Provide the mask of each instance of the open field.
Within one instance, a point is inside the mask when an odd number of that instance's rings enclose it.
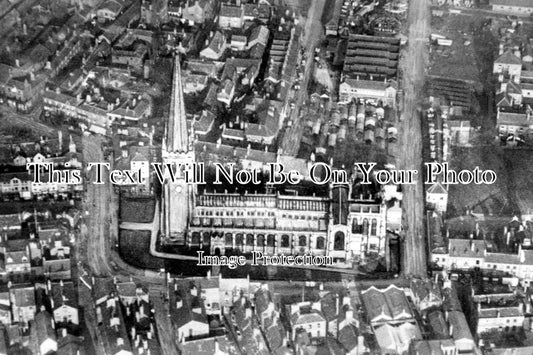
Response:
[[[451,46],[440,46],[436,44],[431,44],[429,74],[432,75],[475,82],[479,82],[479,71],[477,67],[473,42],[475,23],[477,20],[473,17],[448,14],[441,17],[433,16],[431,22],[432,32],[430,33],[444,36],[448,39],[453,41]]]
[[[510,195],[516,198],[515,204],[516,203],[522,214],[531,212],[528,211],[533,211],[533,179],[531,178],[533,175],[533,155],[531,154],[531,150],[511,149],[506,149],[503,154],[506,161],[506,169],[509,175],[509,180],[506,181],[511,191],[515,195]]]
[[[519,213],[517,202],[514,197],[523,193],[519,190],[523,188],[517,188],[515,181],[521,174],[520,170],[513,166],[512,167],[514,158],[509,154],[515,154],[520,151],[504,151],[491,145],[482,145],[482,146],[471,148],[454,149],[452,153],[452,158],[450,162],[450,167],[455,170],[459,171],[464,169],[471,170],[478,166],[483,170],[491,169],[495,171],[497,175],[497,181],[491,185],[478,185],[474,184],[460,185],[450,185],[448,197],[448,209],[447,218],[462,215],[463,215],[468,207],[474,212],[489,215],[499,215],[510,216]]]

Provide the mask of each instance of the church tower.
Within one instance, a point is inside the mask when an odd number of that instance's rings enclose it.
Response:
[[[170,164],[177,167],[181,165],[190,164],[195,162],[194,151],[192,145],[192,141],[187,124],[183,93],[180,61],[180,57],[177,55],[174,60],[174,68],[172,84],[172,92],[169,117],[166,125],[162,148],[162,154],[163,164]],[[161,226],[163,237],[169,242],[177,244],[185,244],[186,240],[186,235],[188,227],[189,215],[193,208],[194,189],[192,184],[188,184],[182,177],[173,182],[167,181],[163,187],[163,197],[161,221]]]

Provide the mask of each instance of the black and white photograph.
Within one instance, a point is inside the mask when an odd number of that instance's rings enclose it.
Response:
[[[0,355],[533,355],[533,0],[0,0]]]

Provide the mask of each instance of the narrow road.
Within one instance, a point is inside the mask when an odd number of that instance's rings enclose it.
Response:
[[[306,61],[303,80],[300,84],[300,89],[295,93],[296,97],[295,107],[290,111],[290,119],[292,126],[287,128],[285,132],[281,143],[282,151],[284,155],[296,156],[298,152],[303,131],[300,120],[300,110],[307,96],[307,88],[312,72],[314,57],[314,51],[318,43],[322,36],[322,32],[323,26],[321,22],[322,13],[325,5],[325,0],[313,0],[308,13],[302,41],[306,47],[305,53]]]
[[[165,299],[167,290],[162,286],[150,286],[149,290],[150,296],[155,312],[156,325],[163,354],[166,355],[177,355],[179,354],[176,342],[177,340],[173,331],[173,328],[169,313],[169,304]]]
[[[403,115],[404,119],[401,124],[400,146],[402,150],[398,163],[399,169],[410,169],[422,171],[422,137],[419,107],[424,80],[425,71],[428,61],[427,44],[430,32],[430,11],[429,2],[425,0],[411,0],[408,17],[409,24],[408,47],[401,64],[403,71],[403,82],[404,96]],[[425,277],[427,272],[425,239],[424,211],[425,207],[423,178],[421,175],[417,184],[403,186],[403,227],[404,231],[403,274]]]

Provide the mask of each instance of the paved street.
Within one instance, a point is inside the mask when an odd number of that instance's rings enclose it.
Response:
[[[300,120],[300,109],[307,97],[307,87],[312,73],[314,53],[315,48],[322,36],[322,31],[323,27],[321,21],[322,14],[325,4],[325,0],[317,0],[312,2],[311,8],[309,9],[308,16],[304,30],[303,42],[305,47],[305,53],[306,61],[303,80],[300,84],[300,89],[295,93],[296,97],[295,108],[290,111],[290,119],[292,122],[292,126],[287,128],[284,134],[281,144],[282,150],[285,155],[296,156],[298,152],[303,131]]]
[[[400,169],[409,169],[422,170],[422,137],[420,117],[418,113],[419,107],[419,101],[424,83],[424,72],[428,62],[428,57],[426,44],[430,33],[430,19],[429,2],[425,0],[414,0],[410,2],[408,19],[409,23],[408,48],[401,63],[403,71],[404,107],[402,115],[404,118],[401,124],[400,146],[402,150],[398,164]],[[403,196],[403,224],[405,236],[403,262],[402,271],[407,275],[413,275],[426,276],[426,257],[424,219],[424,203],[423,182],[421,177],[416,185],[404,185]]]
[[[111,220],[110,215],[118,210],[117,206],[111,205],[112,201],[112,185],[108,182],[101,184],[92,184],[95,176],[93,171],[86,179],[87,185],[87,191],[83,202],[84,210],[89,211],[90,215],[86,223],[82,227],[82,241],[86,249],[86,261],[93,274],[100,276],[109,276],[111,272],[108,262],[110,224]],[[91,135],[83,137],[83,154],[86,162],[104,162],[101,146],[103,138]]]

